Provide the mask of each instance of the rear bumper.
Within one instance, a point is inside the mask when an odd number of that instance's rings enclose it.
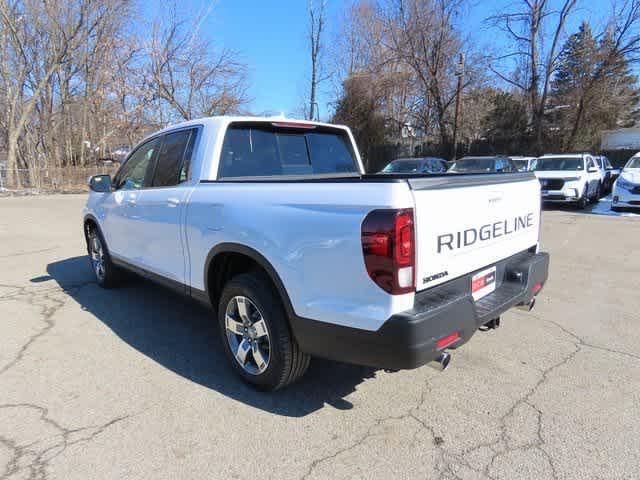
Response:
[[[343,362],[396,370],[416,368],[435,359],[441,351],[436,346],[436,341],[457,331],[461,337],[454,344],[446,348],[456,348],[467,342],[480,327],[516,305],[528,304],[537,292],[534,287],[545,283],[548,276],[549,255],[545,253],[523,252],[497,263],[496,291],[475,302],[470,293],[471,277],[475,272],[417,294],[413,309],[391,316],[378,331],[370,331],[347,327],[301,318],[292,319],[293,332],[302,350],[310,354]]]

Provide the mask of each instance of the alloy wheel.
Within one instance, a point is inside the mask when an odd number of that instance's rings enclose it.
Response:
[[[248,298],[244,296],[235,296],[228,302],[225,314],[225,328],[227,341],[233,355],[240,366],[248,373],[252,375],[262,374],[268,367],[270,358],[271,347],[268,328],[262,314],[255,304]]]
[[[94,231],[91,235],[90,240],[91,262],[96,275],[99,280],[103,280],[105,277],[105,260],[104,249],[101,241],[98,235]]]

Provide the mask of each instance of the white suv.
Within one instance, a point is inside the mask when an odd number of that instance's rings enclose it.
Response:
[[[597,201],[601,195],[603,179],[601,171],[597,166],[593,156],[586,154],[561,154],[557,155],[545,155],[537,159],[533,165],[533,169],[541,184],[541,194],[544,202],[565,203],[575,204],[579,208],[585,208],[589,201]]]
[[[611,209],[615,211],[619,211],[623,208],[633,208],[640,211],[640,151],[630,159],[624,168],[620,176],[613,185],[613,201]]]

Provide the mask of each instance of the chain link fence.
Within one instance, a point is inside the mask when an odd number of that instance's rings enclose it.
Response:
[[[0,192],[7,194],[16,193],[76,192],[88,191],[87,181],[89,177],[98,174],[115,174],[118,165],[112,166],[73,167],[51,168],[19,169],[10,169],[0,166]]]

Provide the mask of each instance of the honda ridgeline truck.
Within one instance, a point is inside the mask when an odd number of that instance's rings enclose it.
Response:
[[[84,231],[91,263],[99,286],[114,287],[123,271],[132,271],[214,307],[224,349],[231,365],[244,380],[261,389],[274,391],[302,377],[312,356],[392,370],[415,368],[429,362],[444,369],[453,350],[468,341],[477,330],[498,326],[500,315],[516,305],[529,310],[547,278],[549,255],[539,252],[540,210],[540,185],[533,173],[366,175],[352,135],[347,127],[274,118],[216,117],[186,122],[151,135],[134,148],[113,178],[105,174],[90,178],[90,193],[84,212]]]

